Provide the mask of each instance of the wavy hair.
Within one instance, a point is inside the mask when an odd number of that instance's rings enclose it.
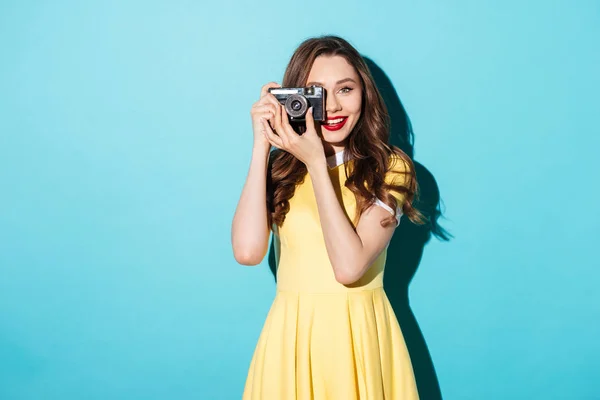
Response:
[[[389,145],[390,119],[384,101],[364,60],[355,48],[345,40],[336,36],[328,35],[308,39],[301,43],[292,56],[284,74],[282,87],[302,87],[306,85],[310,70],[316,58],[320,56],[342,56],[355,68],[362,84],[362,98],[361,115],[349,136],[344,153],[344,166],[347,178],[345,186],[354,193],[356,200],[356,213],[353,220],[356,226],[361,215],[372,205],[376,197],[395,210],[397,206],[396,198],[389,191],[397,192],[397,197],[404,199],[401,206],[402,211],[413,223],[424,224],[424,215],[411,205],[418,190],[414,165],[410,157],[398,147]],[[307,171],[305,164],[290,153],[276,148],[270,154],[267,175],[267,203],[269,226],[274,223],[278,226],[282,225],[290,208],[289,201],[295,193],[296,186],[304,181]],[[391,215],[380,222],[383,227],[396,222],[395,216]],[[390,179],[385,176],[390,171],[397,172],[403,179]],[[296,130],[301,134],[305,127],[295,126]],[[395,161],[402,161],[402,167],[398,168]],[[352,167],[349,166],[348,160],[352,160]]]

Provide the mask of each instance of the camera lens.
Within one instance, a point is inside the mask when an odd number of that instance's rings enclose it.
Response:
[[[302,105],[299,101],[296,100],[291,103],[291,108],[295,111],[297,111],[301,109]]]
[[[287,98],[284,106],[287,113],[290,117],[298,119],[305,115],[305,114],[308,109],[309,104],[307,98],[299,94],[292,94]]]

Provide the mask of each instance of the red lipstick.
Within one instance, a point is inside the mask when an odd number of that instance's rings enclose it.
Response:
[[[336,131],[342,128],[345,124],[348,118],[349,117],[339,116],[335,116],[331,117],[328,117],[327,120],[322,123],[322,127],[330,131]],[[338,120],[341,119],[341,121],[337,123],[333,124],[329,124],[326,122],[337,120]]]

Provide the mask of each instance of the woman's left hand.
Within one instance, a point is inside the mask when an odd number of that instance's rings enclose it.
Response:
[[[308,167],[311,167],[326,162],[322,141],[316,131],[312,111],[312,107],[310,107],[306,114],[306,131],[301,135],[295,132],[289,122],[287,114],[283,105],[279,105],[275,117],[271,119],[273,123],[275,131],[274,133],[268,121],[263,119],[263,133],[271,144],[276,147],[292,154],[301,161]]]

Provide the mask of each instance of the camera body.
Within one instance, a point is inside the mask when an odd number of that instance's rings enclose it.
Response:
[[[313,117],[315,121],[324,121],[325,89],[320,86],[308,86],[310,87],[288,88],[271,88],[267,91],[272,94],[284,107],[291,121],[299,122],[307,120],[305,117],[309,107],[313,107]]]

